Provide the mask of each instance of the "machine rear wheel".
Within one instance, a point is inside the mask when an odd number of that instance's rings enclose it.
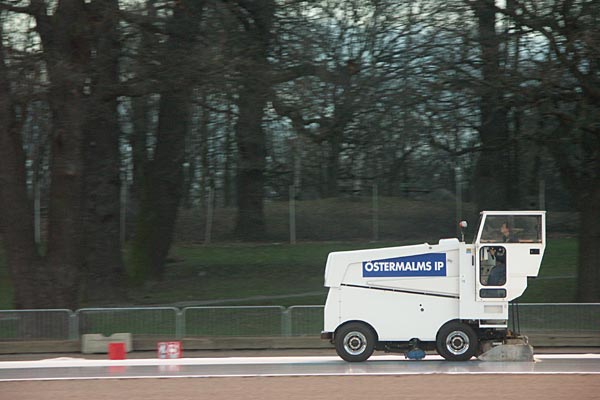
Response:
[[[450,322],[442,327],[438,333],[436,343],[437,352],[445,359],[451,361],[464,361],[468,360],[474,356],[478,348],[478,337],[472,327],[466,324],[458,322]]]
[[[359,362],[367,360],[373,353],[375,346],[376,338],[372,329],[364,323],[354,322],[343,326],[336,332],[334,340],[337,354],[343,359],[350,362]]]

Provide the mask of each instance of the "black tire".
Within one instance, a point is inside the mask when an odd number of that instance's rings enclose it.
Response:
[[[372,355],[375,348],[376,340],[376,336],[372,329],[366,324],[357,322],[353,322],[345,325],[338,329],[334,339],[336,351],[339,356],[346,361],[351,362],[361,362],[366,360]]]
[[[440,329],[437,336],[436,345],[437,352],[445,359],[451,361],[466,361],[472,358],[477,352],[479,345],[479,340],[477,334],[470,325],[454,321],[446,324]]]

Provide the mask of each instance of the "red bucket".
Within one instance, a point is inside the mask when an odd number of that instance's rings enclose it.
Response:
[[[125,347],[125,343],[121,342],[114,342],[108,344],[108,349],[109,359],[114,360],[121,360],[125,359],[126,351]]]

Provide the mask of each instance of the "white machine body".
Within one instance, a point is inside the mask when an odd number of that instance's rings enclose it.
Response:
[[[506,329],[508,321],[508,303],[522,294],[526,288],[528,278],[537,276],[545,249],[545,211],[482,211],[473,245],[454,239],[441,239],[438,243],[329,253],[325,271],[325,285],[329,290],[324,312],[324,333],[334,334],[339,327],[349,322],[361,322],[369,325],[376,334],[378,342],[435,341],[439,330],[446,323],[453,320],[466,321],[483,329]]]

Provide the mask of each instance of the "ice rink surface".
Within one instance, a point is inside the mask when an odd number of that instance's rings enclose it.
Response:
[[[535,356],[535,362],[485,362],[474,359],[467,362],[454,362],[444,361],[440,356],[430,355],[421,361],[408,360],[398,355],[381,355],[371,357],[368,361],[360,363],[348,363],[335,356],[257,357],[195,358],[167,359],[129,359],[121,360],[70,358],[56,358],[32,361],[8,361],[0,362],[0,381],[28,381],[102,379],[184,378],[294,376],[376,376],[399,375],[448,374],[600,374],[600,354],[544,354]]]

